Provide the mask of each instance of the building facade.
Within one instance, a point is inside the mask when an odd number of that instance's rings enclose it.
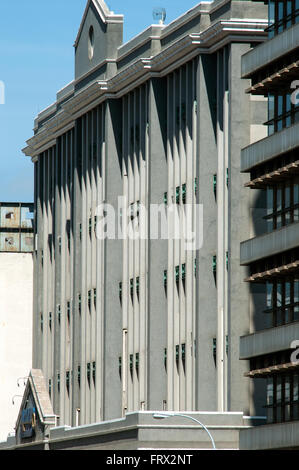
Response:
[[[253,399],[251,413],[267,416],[267,425],[241,432],[240,445],[243,449],[298,448],[299,411],[298,384],[299,371],[297,353],[299,333],[299,273],[298,269],[299,227],[298,223],[299,198],[298,159],[298,104],[297,93],[299,74],[298,70],[299,48],[299,1],[268,1],[269,15],[268,40],[242,57],[242,76],[251,79],[251,85],[246,91],[253,96],[265,96],[268,100],[268,116],[264,126],[268,126],[267,137],[243,149],[241,159],[242,172],[250,174],[250,181],[245,182],[247,187],[253,189],[253,222],[257,231],[255,237],[241,243],[241,264],[248,267],[247,281],[251,286],[251,334],[241,337],[240,358],[251,361],[248,375],[252,381],[252,393]]]
[[[33,217],[34,211],[33,204],[17,203],[0,203],[0,386],[0,407],[1,411],[0,428],[0,440],[6,439],[8,433],[13,432],[20,404],[26,378],[32,365],[32,354],[33,278]]]
[[[199,4],[170,24],[153,25],[125,44],[122,43],[123,17],[110,12],[102,0],[88,1],[75,43],[75,80],[58,92],[56,102],[37,116],[33,135],[23,153],[31,157],[35,168],[35,209],[33,368],[43,371],[54,411],[61,425],[77,426],[120,418],[133,411],[163,410],[249,413],[249,379],[243,376],[248,368],[246,363],[239,361],[239,337],[249,332],[248,305],[250,288],[242,282],[247,270],[239,262],[239,245],[251,229],[249,192],[243,187],[245,176],[240,173],[240,149],[262,137],[266,115],[266,101],[244,94],[251,82],[240,78],[241,56],[265,38],[266,12],[263,4],[254,2],[218,0]],[[200,248],[187,251],[180,240],[133,237],[104,237],[106,213],[101,212],[101,205],[118,210],[119,196],[128,202],[122,218],[136,233],[142,207],[177,205],[182,210],[191,204],[194,217],[196,204],[203,205],[203,242]],[[155,221],[149,210],[143,227],[147,235]]]

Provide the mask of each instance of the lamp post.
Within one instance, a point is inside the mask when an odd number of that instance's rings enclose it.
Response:
[[[213,446],[213,450],[216,450],[216,446],[213,438],[211,434],[205,425],[195,418],[191,416],[179,413],[170,412],[168,413],[155,413],[153,414],[153,418],[158,419],[163,419],[171,417],[183,417],[191,420],[197,423],[198,424],[206,431],[210,438]]]
[[[22,398],[24,397],[21,395],[14,395],[12,398],[12,404],[15,405],[15,398],[19,397]]]

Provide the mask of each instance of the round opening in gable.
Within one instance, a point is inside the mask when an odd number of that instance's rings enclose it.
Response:
[[[88,50],[88,55],[90,60],[92,60],[94,53],[94,30],[92,25],[89,30]]]

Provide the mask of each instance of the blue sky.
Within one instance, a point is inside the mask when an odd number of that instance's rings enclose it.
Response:
[[[87,0],[13,0],[0,0],[0,81],[5,83],[5,104],[0,106],[0,202],[16,201],[29,202],[33,200],[33,165],[30,158],[24,156],[21,150],[26,146],[26,142],[33,134],[33,122],[38,112],[54,102],[58,90],[73,80],[74,60],[74,51],[73,46]],[[125,18],[124,31],[124,42],[140,32],[153,22],[152,12],[154,7],[164,7],[167,12],[166,24],[197,4],[198,0],[145,0],[108,0],[107,4],[113,12],[124,14]]]

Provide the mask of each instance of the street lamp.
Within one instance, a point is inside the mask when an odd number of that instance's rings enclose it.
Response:
[[[12,404],[15,405],[15,398],[19,397],[22,398],[24,397],[21,395],[14,395],[12,398]]]
[[[158,419],[162,419],[176,416],[177,417],[183,417],[191,420],[195,422],[201,426],[208,434],[211,440],[213,446],[213,450],[216,450],[216,446],[213,438],[211,434],[205,425],[198,420],[191,416],[179,413],[170,412],[168,413],[155,413],[153,414],[153,418]]]

